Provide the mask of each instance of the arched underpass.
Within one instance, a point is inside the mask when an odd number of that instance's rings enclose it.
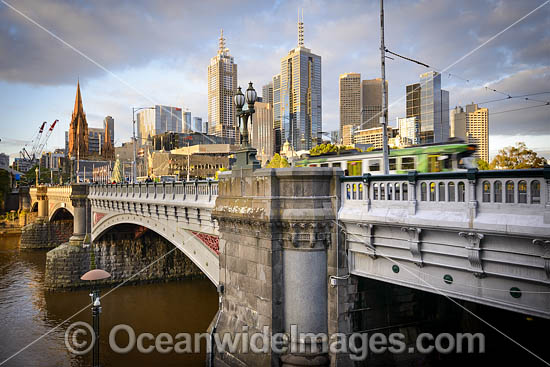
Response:
[[[550,327],[550,320],[526,315],[458,299],[450,299],[441,295],[405,287],[367,278],[352,276],[357,283],[357,292],[354,307],[349,313],[353,331],[367,333],[371,337],[376,333],[381,333],[388,337],[392,333],[401,333],[405,336],[406,350],[402,353],[376,353],[370,350],[365,360],[356,364],[360,366],[415,365],[431,366],[499,365],[544,365],[541,361],[521,347],[523,346],[546,361],[550,360],[547,338],[543,337]],[[457,340],[457,333],[483,333],[485,342],[485,353],[479,353],[476,344],[475,353],[467,353],[466,343],[462,343],[463,353],[457,353],[455,348],[447,354],[434,351],[427,354],[418,353],[416,345],[417,337],[423,333],[429,333],[436,337],[448,332]],[[435,346],[435,340],[424,339],[423,347]],[[517,345],[501,333],[512,338],[522,346]],[[444,346],[449,347],[445,342],[446,337],[441,337]]]

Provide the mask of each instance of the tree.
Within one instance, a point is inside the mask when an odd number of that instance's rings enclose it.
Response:
[[[499,154],[491,161],[490,166],[491,169],[514,169],[535,168],[539,168],[543,167],[545,163],[545,158],[537,156],[537,153],[527,148],[524,142],[519,142],[513,147],[509,147],[499,150]]]
[[[277,152],[270,161],[266,168],[285,168],[290,167],[290,165],[286,159],[287,158],[281,157]]]
[[[119,159],[117,159],[114,166],[111,178],[111,181],[114,182],[119,183],[123,181],[121,163]]]
[[[489,170],[490,168],[490,166],[488,162],[482,159],[478,159],[477,162],[476,161],[479,170]]]
[[[340,153],[338,152],[349,150],[355,150],[361,153],[361,149],[350,146],[337,145],[329,143],[327,144],[321,144],[314,147],[310,150],[310,155],[313,156],[325,154],[333,152]]]

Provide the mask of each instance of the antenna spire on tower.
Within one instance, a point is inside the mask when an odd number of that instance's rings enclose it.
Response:
[[[218,54],[221,54],[228,51],[227,47],[226,49],[225,39],[223,35],[223,29],[221,29],[221,34],[219,40],[219,49]]]
[[[304,35],[303,16],[303,9],[302,7],[302,11],[301,20],[300,17],[300,9],[298,9],[298,46],[300,47],[304,47]]]

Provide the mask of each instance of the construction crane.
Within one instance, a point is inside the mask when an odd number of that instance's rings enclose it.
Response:
[[[40,144],[38,148],[38,151],[34,153],[37,155],[38,155],[38,159],[40,159],[40,156],[51,134],[58,120],[56,119],[51,125],[44,139]]]
[[[39,130],[32,142],[32,148],[30,156],[34,159],[36,158],[36,154],[38,149],[44,128],[47,122],[45,121],[44,121],[39,129]]]

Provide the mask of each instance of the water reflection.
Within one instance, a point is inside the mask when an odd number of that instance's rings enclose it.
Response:
[[[40,339],[7,362],[4,366],[88,366],[91,362],[91,356],[74,356],[66,350],[64,342],[65,329],[74,321],[92,322],[87,289],[70,292],[44,292],[43,286],[46,251],[19,251],[18,246],[19,237],[0,238],[0,324],[4,327],[0,337],[0,363],[36,339]],[[204,365],[205,353],[179,355],[174,353],[164,354],[156,353],[142,354],[135,350],[123,355],[114,353],[108,346],[108,333],[115,324],[126,324],[132,326],[137,335],[146,331],[155,335],[165,331],[174,337],[181,332],[205,332],[217,309],[217,294],[214,286],[208,279],[121,287],[102,299],[103,311],[101,315],[101,362],[103,366],[161,365],[165,366]],[[75,313],[79,313],[67,323],[57,326]],[[125,337],[121,335],[118,339],[122,347]],[[104,295],[111,289],[105,288],[100,291]]]

